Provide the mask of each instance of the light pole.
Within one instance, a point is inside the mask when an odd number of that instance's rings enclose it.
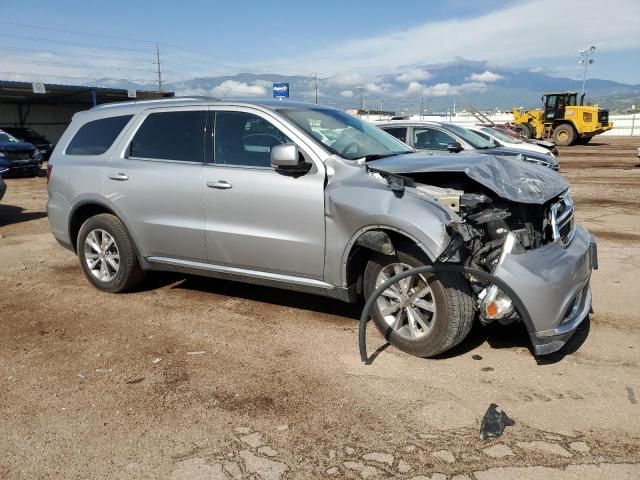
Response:
[[[581,93],[584,97],[585,91],[585,87],[587,72],[588,65],[593,64],[594,60],[590,58],[596,50],[596,46],[591,46],[591,47],[580,50],[579,53],[581,56],[580,64],[584,65],[583,80],[582,87],[582,91]]]

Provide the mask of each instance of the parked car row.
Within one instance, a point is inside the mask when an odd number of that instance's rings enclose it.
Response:
[[[567,182],[558,172],[554,156],[532,152],[519,156],[465,129],[451,125],[396,123],[380,125],[384,131],[338,109],[287,101],[221,101],[199,98],[102,105],[76,115],[51,155],[47,210],[51,229],[58,242],[77,254],[86,279],[101,291],[122,292],[140,283],[148,270],[171,270],[319,294],[351,302],[368,295],[391,277],[410,268],[436,262],[452,263],[484,270],[509,284],[529,313],[528,318],[520,318],[511,299],[496,286],[458,273],[423,275],[394,283],[376,301],[371,315],[377,327],[398,349],[427,358],[448,350],[464,339],[476,318],[485,323],[524,322],[537,355],[559,350],[589,313],[591,305],[590,277],[597,264],[595,238],[574,222],[574,208]]]
[[[384,130],[405,143],[419,150],[444,151],[451,153],[465,152],[469,153],[511,157],[519,157],[523,160],[545,166],[555,170],[559,169],[558,163],[554,155],[550,151],[543,148],[527,144],[528,148],[498,140],[496,132],[491,133],[480,130],[473,130],[454,124],[442,122],[432,122],[399,120],[401,121],[376,122],[376,126]]]

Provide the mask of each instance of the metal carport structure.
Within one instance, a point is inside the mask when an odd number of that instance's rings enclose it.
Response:
[[[76,112],[89,109],[98,104],[124,101],[153,99],[173,97],[174,92],[163,92],[69,85],[48,84],[38,84],[27,82],[8,81],[0,80],[0,127],[7,126],[27,127],[31,128],[47,137],[53,143],[57,142],[60,137]]]

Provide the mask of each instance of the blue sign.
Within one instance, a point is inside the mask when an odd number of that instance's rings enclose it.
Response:
[[[289,83],[285,82],[274,82],[273,85],[273,98],[289,98]]]

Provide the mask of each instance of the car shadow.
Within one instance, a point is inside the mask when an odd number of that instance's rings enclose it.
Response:
[[[350,320],[358,320],[364,303],[351,304],[322,296],[251,284],[169,272],[152,272],[140,288],[145,291],[159,288],[168,287],[175,289],[188,290],[240,298],[265,303],[345,317]]]
[[[246,299],[254,301],[342,317],[347,321],[358,322],[364,305],[363,300],[352,304],[321,296],[238,282],[167,272],[152,272],[137,291],[146,291],[164,288],[187,290]],[[527,348],[533,356],[534,352],[526,329],[522,323],[484,326],[477,320],[465,340],[450,350],[431,358],[431,360],[443,360],[471,353],[485,343],[495,350],[521,348]],[[586,319],[564,347],[559,351],[549,355],[535,357],[538,365],[547,365],[556,363],[577,351],[586,340],[590,326],[589,319]],[[388,342],[382,338],[381,344],[368,356],[367,365],[371,364],[391,346]],[[366,328],[376,328],[371,320]],[[354,349],[354,355],[358,352]]]
[[[46,211],[30,212],[25,213],[23,208],[17,206],[0,204],[0,227],[39,219],[47,216]]]

